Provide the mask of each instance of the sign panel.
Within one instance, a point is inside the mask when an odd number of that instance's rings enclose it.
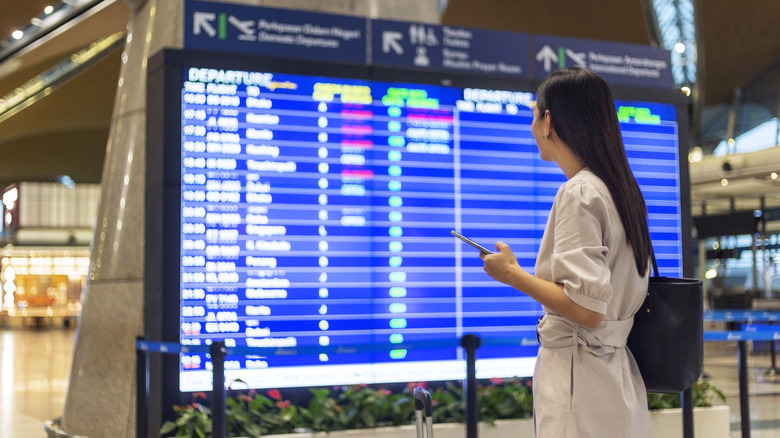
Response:
[[[372,20],[372,64],[399,67],[429,68],[440,70],[454,70],[467,73],[505,75],[528,77],[529,39],[527,34],[492,31],[477,29],[383,20]]]
[[[670,52],[664,49],[631,44],[533,35],[533,68],[535,78],[542,79],[555,70],[566,67],[577,66],[590,69],[598,73],[609,83],[613,84],[670,89],[674,86],[671,70]]]
[[[366,19],[339,15],[304,12],[296,10],[276,9],[225,3],[216,3],[190,0],[185,3],[184,36],[184,47],[189,48],[263,55],[325,60],[338,59],[342,62],[366,64]]]
[[[543,78],[555,70],[569,66],[580,66],[596,71],[610,84],[670,89],[674,87],[669,50],[647,46],[600,41],[527,34],[386,20],[369,20],[364,18],[195,0],[186,0],[185,5],[184,48],[260,55],[301,58],[394,67],[454,71],[472,74],[502,75],[520,78]],[[370,48],[367,37],[369,22],[371,27]]]

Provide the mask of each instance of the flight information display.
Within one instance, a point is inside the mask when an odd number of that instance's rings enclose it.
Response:
[[[451,346],[431,350],[403,349],[403,342],[450,339],[471,333],[486,337],[534,337],[541,307],[524,294],[490,279],[483,271],[478,251],[449,235],[455,229],[490,249],[498,239],[509,244],[523,267],[531,272],[554,196],[565,177],[555,164],[540,160],[531,131],[533,93],[523,91],[467,88],[193,67],[184,69],[181,85],[181,202],[180,343],[200,346],[221,339],[229,346],[324,348],[320,354],[227,357],[226,380],[240,379],[253,388],[462,379],[466,375],[462,349]],[[630,164],[647,199],[653,243],[663,275],[682,275],[680,191],[676,110],[672,104],[619,101],[616,107]],[[478,352],[477,377],[531,376],[538,346],[531,342],[515,347],[482,347]],[[211,388],[211,365],[206,354],[181,354],[180,391],[196,391]],[[324,346],[387,344],[386,350],[338,355]]]

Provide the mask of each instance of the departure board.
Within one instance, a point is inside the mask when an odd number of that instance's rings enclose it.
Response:
[[[531,131],[533,93],[526,91],[471,88],[264,72],[187,67],[181,79],[180,343],[199,346],[221,339],[229,346],[290,347],[388,344],[385,350],[361,353],[227,357],[227,380],[240,379],[252,388],[318,386],[339,384],[461,379],[466,375],[461,348],[403,349],[403,342],[457,338],[470,332],[485,337],[534,337],[541,307],[524,294],[490,279],[483,271],[478,251],[449,235],[453,228],[491,249],[498,239],[509,244],[523,267],[531,272],[554,196],[565,177],[555,164],[541,161]],[[680,182],[676,107],[664,103],[617,101],[617,109],[629,162],[646,197],[655,251],[664,275],[682,275]],[[476,374],[481,378],[532,375],[537,347],[533,341],[524,347],[480,347]],[[196,391],[211,388],[211,365],[206,354],[180,355],[180,391]]]

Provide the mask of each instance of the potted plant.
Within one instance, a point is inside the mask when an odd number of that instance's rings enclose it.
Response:
[[[720,389],[712,385],[709,380],[703,378],[693,385],[694,423],[694,436],[709,437],[730,437],[730,409],[725,403],[725,395]],[[680,397],[675,394],[648,394],[648,406],[650,410],[650,432],[651,438],[656,437],[660,438],[677,435],[682,428],[682,410],[680,404]],[[720,400],[723,405],[715,405],[716,400]]]

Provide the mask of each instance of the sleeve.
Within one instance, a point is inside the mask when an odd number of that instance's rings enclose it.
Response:
[[[611,197],[607,198],[592,185],[582,181],[574,181],[561,187],[556,203],[557,213],[554,225],[554,240],[552,256],[550,261],[553,281],[563,284],[565,294],[578,304],[601,315],[606,313],[608,303],[612,298],[611,275],[608,260],[609,250],[605,243],[605,227],[608,220],[608,204],[612,202]]]

